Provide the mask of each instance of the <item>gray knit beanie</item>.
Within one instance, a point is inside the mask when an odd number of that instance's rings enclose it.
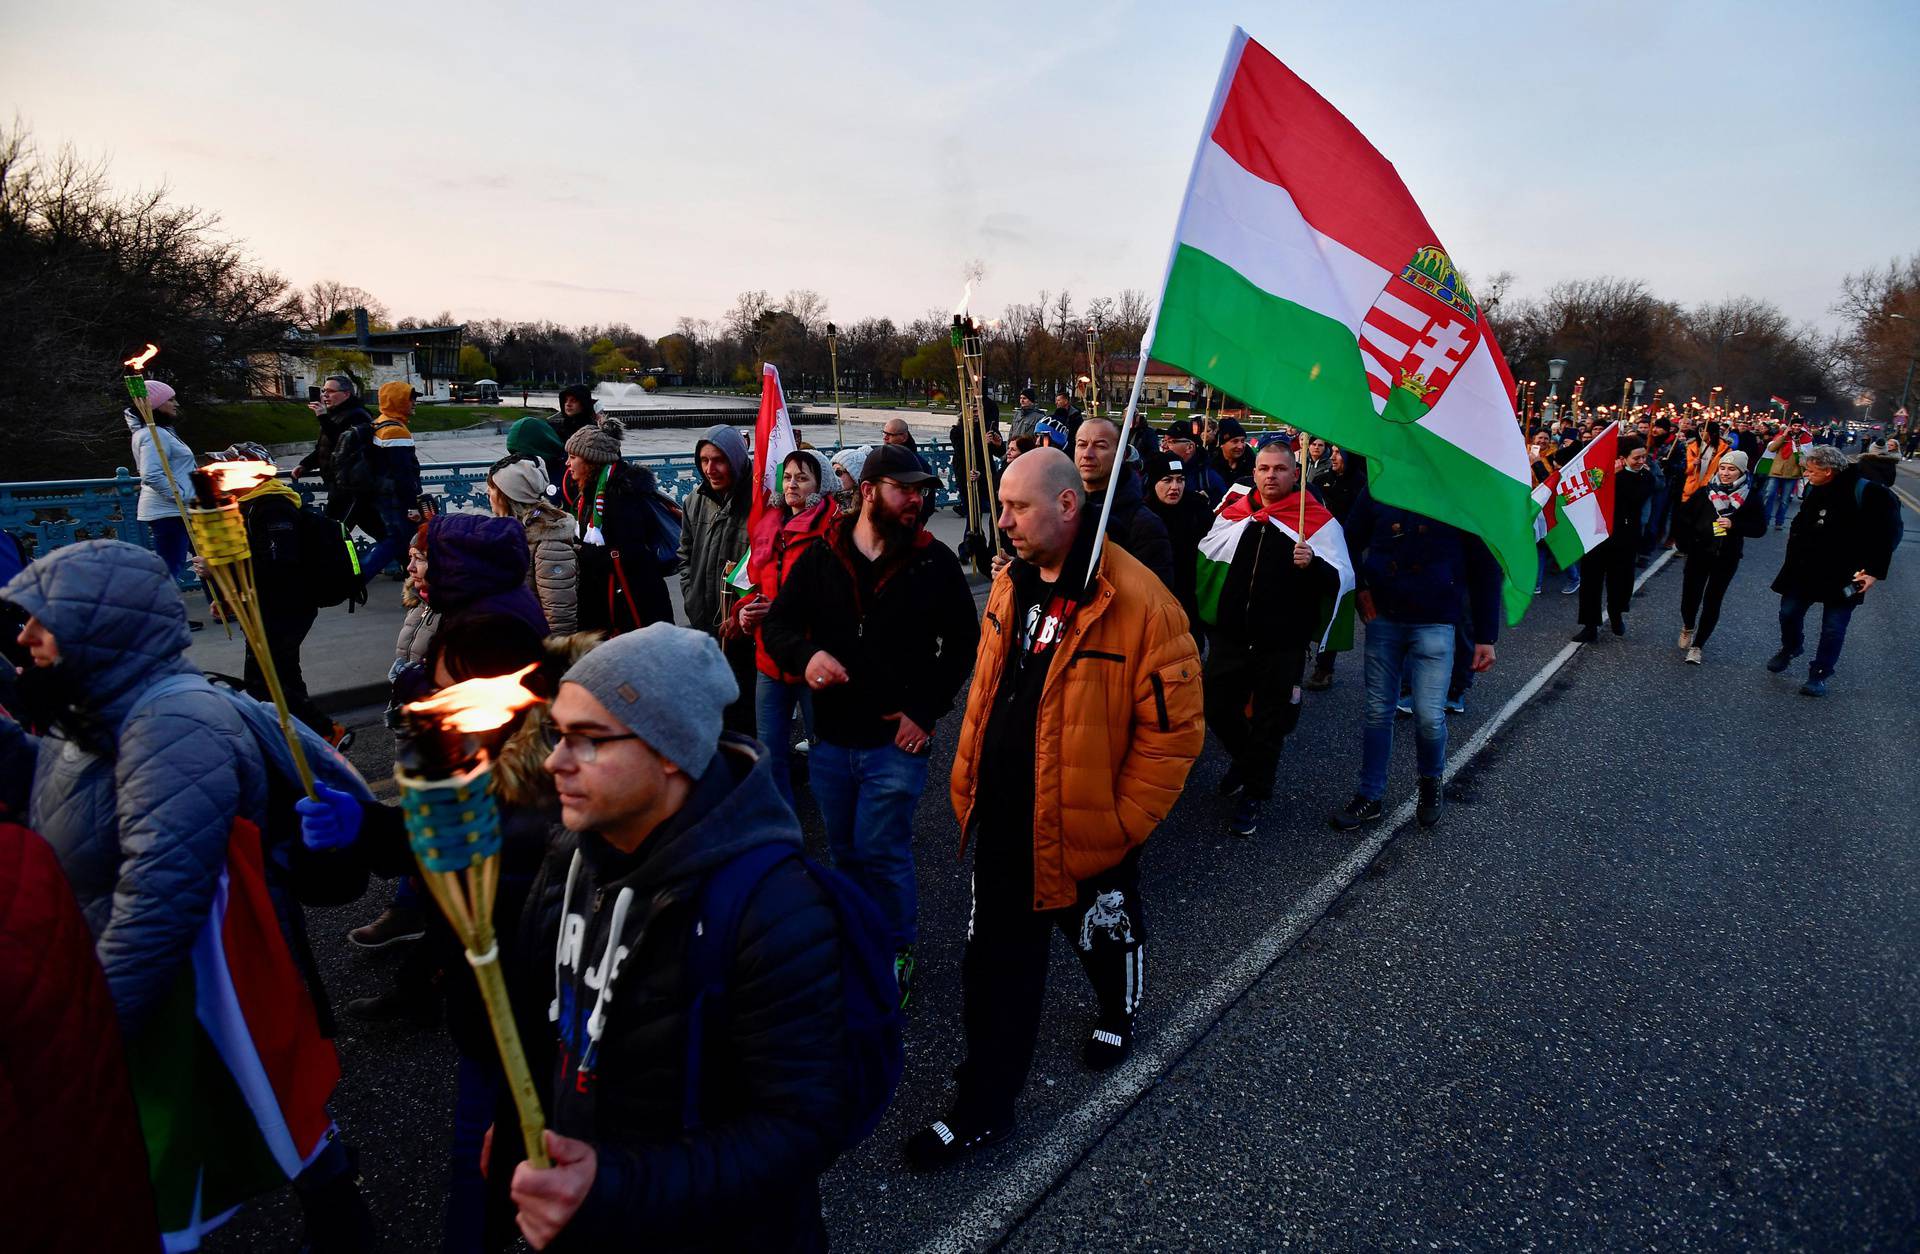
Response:
[[[700,777],[718,749],[725,708],[739,697],[739,685],[713,637],[704,632],[659,622],[602,643],[571,666],[561,681],[582,686],[638,737],[692,778]]]
[[[872,447],[863,445],[852,449],[841,450],[832,457],[832,464],[844,470],[857,484],[864,463]]]
[[[548,480],[544,466],[537,460],[515,459],[496,469],[490,477],[490,482],[512,503],[525,506],[543,503],[546,499]]]
[[[578,455],[593,465],[606,465],[620,460],[624,427],[617,419],[606,418],[580,428],[566,441],[565,450],[569,456]]]

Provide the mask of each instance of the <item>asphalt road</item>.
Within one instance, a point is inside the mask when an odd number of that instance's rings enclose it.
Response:
[[[1902,636],[1920,604],[1920,537],[1861,611],[1828,700],[1798,697],[1796,676],[1767,676],[1780,537],[1753,543],[1705,667],[1684,667],[1676,650],[1678,566],[1650,578],[1621,639],[1579,650],[1451,783],[1447,821],[1428,833],[1408,826],[1372,861],[1379,834],[1337,835],[1323,818],[1353,790],[1361,697],[1357,658],[1343,657],[1334,691],[1310,695],[1267,826],[1250,842],[1223,833],[1229,806],[1211,791],[1224,764],[1211,740],[1176,811],[1149,845],[1144,869],[1153,974],[1135,1059],[1115,1074],[1092,1076],[1078,1062],[1094,1006],[1076,963],[1056,945],[1047,1013],[1017,1138],[942,1174],[916,1177],[898,1164],[898,1139],[942,1111],[959,1049],[958,965],[968,906],[940,753],[920,812],[921,976],[901,1093],[878,1133],[826,1177],[827,1221],[837,1249],[1219,1249],[1502,1245],[1911,1248],[1920,1224],[1920,1127],[1914,1091],[1920,934],[1911,771],[1920,656]],[[452,1053],[437,1033],[347,1022],[341,1042],[346,1075],[335,1106],[393,1250],[433,1249],[444,1186]],[[1551,584],[1454,721],[1455,754],[1564,647],[1575,609]],[[342,1000],[381,988],[393,964],[330,942],[380,908],[376,894],[353,907],[311,913],[329,988]],[[284,1197],[257,1205],[209,1244],[225,1251],[294,1249],[298,1214]],[[370,726],[353,755],[371,779],[391,770],[382,733]],[[1389,804],[1412,792],[1411,744],[1400,745]]]

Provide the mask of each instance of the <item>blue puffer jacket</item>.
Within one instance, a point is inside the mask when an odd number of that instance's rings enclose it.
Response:
[[[51,632],[60,649],[60,663],[114,748],[98,756],[58,733],[32,738],[10,720],[0,719],[0,781],[31,781],[29,823],[52,845],[95,941],[124,1033],[136,1032],[150,1006],[167,991],[207,916],[236,816],[264,825],[268,776],[257,743],[228,698],[211,689],[181,691],[143,702],[147,690],[167,676],[197,671],[184,655],[190,640],[182,604],[164,565],[152,553],[122,541],[98,540],[66,546],[35,562],[0,589],[0,598],[29,612]]]

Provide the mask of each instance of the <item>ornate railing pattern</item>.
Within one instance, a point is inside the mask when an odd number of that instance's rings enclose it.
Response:
[[[20,538],[32,557],[80,540],[114,537],[151,548],[150,529],[135,518],[140,481],[121,467],[112,479],[0,483],[0,527]],[[440,498],[444,509],[485,512],[489,509],[485,485],[491,461],[425,463],[421,468],[423,491]],[[689,456],[639,455],[625,460],[649,467],[663,491],[680,500],[702,482],[697,463]],[[952,449],[945,444],[928,442],[919,450],[942,480],[938,504],[948,505]],[[324,503],[326,490],[316,482],[291,484],[308,503]]]

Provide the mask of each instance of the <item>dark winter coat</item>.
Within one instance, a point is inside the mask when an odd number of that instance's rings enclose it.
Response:
[[[131,1037],[174,982],[210,910],[236,817],[265,827],[268,775],[258,744],[228,698],[206,687],[144,700],[149,689],[168,676],[199,673],[185,655],[190,641],[183,605],[163,563],[148,551],[120,541],[96,540],[66,546],[32,564],[0,590],[0,596],[45,623],[60,645],[59,668],[77,688],[104,748],[91,752],[61,731],[30,738],[12,721],[0,719],[0,788],[17,813],[20,787],[30,781],[29,823],[55,851],[89,927],[124,1034]]]
[[[8,1219],[7,1246],[22,1251],[84,1250],[92,1254],[146,1254],[161,1248],[147,1158],[112,1002],[87,929],[52,851],[40,836],[19,826],[0,823],[0,1007],[0,1134],[11,1148],[0,1194]]]
[[[362,427],[365,439],[357,458],[349,458],[356,467],[364,460],[371,441],[371,416],[358,397],[354,397],[318,415],[319,432],[315,447],[298,465],[295,472],[300,475],[318,473],[329,490],[359,491],[354,484],[341,482],[337,476],[336,464],[341,438],[350,427]]]
[[[749,550],[749,523],[753,490],[751,461],[744,438],[733,427],[720,424],[709,429],[695,447],[696,462],[701,449],[711,443],[725,455],[733,471],[733,485],[724,493],[715,493],[704,481],[681,502],[684,514],[679,560],[682,602],[688,625],[718,636],[729,616],[729,595],[726,587],[728,570]]]
[[[1614,484],[1614,517],[1609,542],[1620,541],[1624,547],[1637,551],[1642,533],[1642,513],[1656,486],[1650,471],[1621,471],[1616,474]]]
[[[1212,525],[1212,515],[1205,498],[1193,490],[1189,478],[1189,486],[1176,506],[1167,506],[1155,495],[1147,499],[1146,505],[1162,523],[1168,535],[1173,581],[1168,585],[1186,612],[1191,629],[1197,633],[1200,629],[1196,585],[1198,544]]]
[[[1119,475],[1112,508],[1106,530],[1108,540],[1119,544],[1157,576],[1168,589],[1176,592],[1172,549],[1166,525],[1155,512],[1145,507],[1140,478],[1130,467],[1123,467]],[[1105,500],[1105,492],[1089,494],[1084,507],[1092,516],[1098,518]]]
[[[583,385],[571,385],[561,390],[558,396],[559,409],[550,419],[562,444],[580,429],[590,425],[596,421],[595,404],[591,389]],[[565,401],[570,398],[576,399],[581,407],[576,414],[569,416],[565,414]]]
[[[1683,535],[1677,546],[1687,553],[1697,552],[1722,564],[1735,565],[1742,559],[1745,538],[1759,538],[1767,533],[1767,519],[1764,507],[1764,493],[1750,476],[1746,498],[1733,514],[1729,533],[1724,536],[1715,535],[1713,524],[1718,515],[1711,502],[1710,491],[1698,491],[1679,506],[1676,514],[1677,528]]]
[[[665,581],[668,571],[655,563],[650,555],[659,533],[651,502],[658,493],[657,482],[648,467],[623,462],[612,463],[599,519],[604,545],[579,545],[579,629],[603,630],[614,636],[656,622],[672,622],[671,601]],[[577,514],[585,517],[593,506],[594,484],[584,487]]]
[[[529,554],[525,529],[516,519],[456,513],[436,516],[428,525],[426,548],[427,565],[427,600],[443,621],[467,613],[501,613],[521,618],[543,636],[550,630],[537,596],[527,585]]]
[[[1339,572],[1318,556],[1304,570],[1293,565],[1295,542],[1276,526],[1261,523],[1249,526],[1236,549],[1220,592],[1218,616],[1212,635],[1221,652],[1249,647],[1258,655],[1299,648],[1321,637],[1325,607],[1339,590]]]
[[[842,1132],[844,1037],[838,923],[831,903],[800,865],[791,862],[772,872],[748,902],[730,975],[724,1029],[705,1051],[701,1128],[683,1129],[684,1055],[690,998],[686,968],[694,895],[707,874],[748,849],[771,843],[802,849],[800,826],[774,786],[766,754],[744,737],[727,735],[681,810],[627,855],[592,834],[560,836],[530,890],[522,918],[514,1000],[536,1078],[541,1076],[549,1128],[595,1145],[598,1169],[589,1194],[553,1249],[756,1250],[825,1249],[818,1185]],[[495,1170],[520,1153],[517,1137],[495,1135]]]
[[[1343,523],[1359,591],[1369,592],[1377,615],[1390,621],[1409,624],[1465,623],[1475,644],[1496,644],[1501,620],[1502,571],[1482,541],[1477,537],[1429,517],[1383,504],[1364,491]]]
[[[844,747],[872,747],[890,743],[899,725],[883,716],[902,711],[929,732],[951,707],[971,665],[980,630],[970,588],[954,553],[922,530],[909,550],[883,559],[871,573],[872,586],[863,593],[855,564],[864,562],[853,542],[857,518],[844,518],[829,531],[826,543],[812,544],[793,566],[761,627],[761,642],[772,661],[789,674],[802,674],[814,653],[823,649],[845,666],[851,682],[812,691],[819,738]]]
[[[1886,488],[1870,481],[1856,488],[1861,479],[1857,467],[1847,467],[1822,486],[1809,483],[1789,531],[1785,560],[1771,587],[1774,592],[1832,605],[1846,600],[1856,572],[1863,571],[1879,580],[1885,578],[1902,530],[1899,500]]]

